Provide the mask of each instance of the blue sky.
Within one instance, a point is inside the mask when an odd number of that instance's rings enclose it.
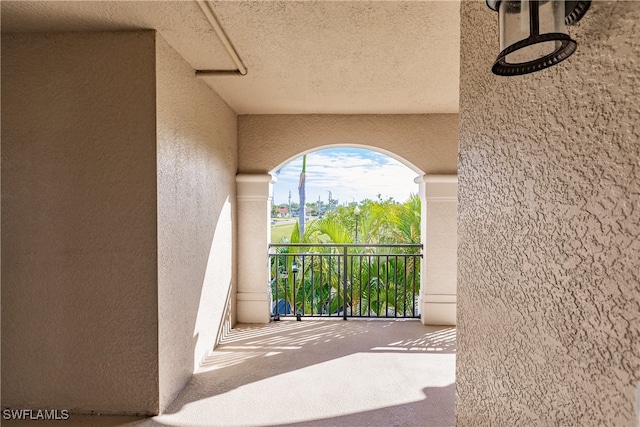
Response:
[[[383,198],[392,197],[397,201],[404,202],[410,194],[418,192],[418,185],[412,182],[418,174],[391,157],[368,150],[356,148],[331,148],[307,154],[306,193],[306,202],[317,202],[319,195],[324,203],[328,202],[328,191],[332,192],[332,199],[338,199],[340,204],[367,199],[376,199],[379,193]],[[274,187],[274,203],[279,204],[288,203],[288,195],[291,190],[291,202],[299,202],[298,185],[302,164],[302,156],[287,164],[274,176],[278,179]]]

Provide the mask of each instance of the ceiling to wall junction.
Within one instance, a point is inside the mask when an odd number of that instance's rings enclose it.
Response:
[[[459,0],[433,1],[216,1],[210,3],[226,33],[248,71],[246,75],[200,77],[210,86],[239,114],[402,114],[457,113],[459,82]],[[236,67],[196,1],[43,1],[37,2],[1,1],[2,32],[114,31],[119,30],[156,29],[194,69],[234,70]]]

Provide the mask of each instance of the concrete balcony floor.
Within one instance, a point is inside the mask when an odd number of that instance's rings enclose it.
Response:
[[[86,417],[72,416],[68,422],[74,425],[107,426],[321,426],[454,426],[455,364],[455,327],[426,327],[416,320],[314,319],[307,318],[300,322],[288,319],[266,325],[240,325],[228,333],[164,414],[150,419],[139,419],[120,417]],[[38,421],[37,426],[46,426],[46,422]],[[59,421],[54,425],[66,424]]]

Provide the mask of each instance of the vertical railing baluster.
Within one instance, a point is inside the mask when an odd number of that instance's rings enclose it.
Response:
[[[311,285],[310,289],[311,293],[310,300],[310,315],[313,316],[314,312],[314,301],[315,273],[315,255],[311,255],[311,269],[310,280]]]
[[[407,256],[403,257],[404,261],[403,285],[403,317],[407,317],[407,302],[408,284],[407,267],[409,259],[409,258],[410,257]]]
[[[278,310],[278,289],[280,282],[280,271],[279,266],[280,258],[277,254],[275,257],[275,303],[274,308],[275,306],[275,312],[272,311],[272,313],[277,320]]]
[[[319,283],[321,287],[321,291],[324,285],[323,282],[323,274],[324,260],[323,262],[324,257],[320,257],[320,276]],[[324,301],[321,301],[322,305],[320,313],[321,317],[324,313]]]
[[[296,290],[297,286],[296,281],[297,277],[297,273],[293,273],[293,262],[296,262],[296,257],[294,254],[292,257],[292,267],[293,279],[291,283],[292,283],[292,302],[291,315],[295,315],[297,310],[296,309]]]
[[[385,317],[388,317],[389,301],[389,255],[386,256],[385,283]]]
[[[347,306],[347,288],[348,278],[347,274],[348,256],[347,252],[348,248],[346,244],[343,247],[343,257],[344,255],[343,262],[344,269],[343,276],[343,320],[347,320],[347,314],[346,310]]]
[[[371,284],[372,286],[371,277],[371,257],[370,253],[367,257],[367,278],[368,300],[368,316],[371,316]]]
[[[423,258],[421,256],[419,257],[414,257],[413,264],[413,303],[411,306],[411,312],[413,316],[413,317],[417,317],[418,313],[416,313],[416,305],[417,293],[416,288],[417,288],[416,284],[418,283],[416,280],[416,276],[418,268],[422,265],[422,263],[419,258]],[[422,272],[419,273],[422,274]]]
[[[382,257],[378,256],[377,263],[376,287],[377,295],[377,307],[376,313],[377,311],[377,316],[379,317],[381,312],[380,293],[380,282],[381,284],[380,275],[380,264],[381,258]]]
[[[278,292],[280,284],[283,284],[283,290],[285,285],[282,281],[283,279],[282,274],[277,278],[277,282],[276,286]],[[286,257],[282,256],[280,256],[280,260],[283,264],[283,268],[284,268],[283,272],[286,271],[287,266],[286,263]],[[278,315],[280,315],[279,310],[279,300],[280,296],[278,294],[276,302],[277,311]]]
[[[354,273],[353,264],[354,256],[352,253],[349,257],[349,269],[350,271],[349,278],[351,282],[350,296],[351,308],[351,313],[353,316],[353,308],[354,300],[353,296],[354,286]]]
[[[306,300],[306,294],[305,277],[306,273],[305,266],[306,258],[306,254],[302,253],[302,261],[301,288],[302,295],[301,308],[302,312],[301,314],[302,316],[306,315],[306,310],[305,306]]]
[[[397,317],[398,305],[398,285],[399,287],[398,280],[398,257],[396,254],[395,258],[394,267],[394,283],[395,287],[394,296],[394,317]]]
[[[288,293],[289,277],[290,273],[289,268],[289,260],[290,256],[288,254],[285,258],[286,273],[286,277],[284,277],[284,284],[283,288],[284,295],[283,300],[283,310],[285,315],[287,314],[286,311],[286,304],[289,297]]]
[[[330,316],[332,315],[331,311],[332,297],[332,282],[331,284],[333,274],[333,270],[332,266],[333,260],[333,254],[329,257],[328,284],[328,313],[326,313]]]
[[[363,283],[362,278],[362,254],[359,254],[358,261],[358,267],[359,271],[358,275],[359,285],[359,296],[360,306],[358,312],[360,317],[362,315],[363,310],[362,305],[362,299],[363,295],[362,294],[363,290],[362,287]]]

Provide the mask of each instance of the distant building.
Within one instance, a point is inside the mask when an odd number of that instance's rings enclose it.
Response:
[[[284,217],[289,216],[289,212],[288,208],[284,207],[280,207],[279,209],[278,207],[278,216],[280,217]]]

